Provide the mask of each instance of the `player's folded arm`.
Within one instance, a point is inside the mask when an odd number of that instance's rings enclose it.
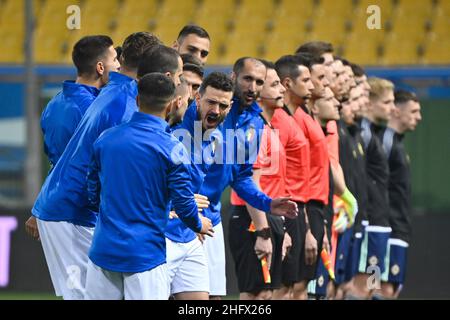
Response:
[[[253,207],[257,209],[265,212],[269,212],[270,210],[272,199],[260,190],[256,185],[252,177],[253,173],[252,164],[240,164],[234,166],[233,171],[233,180],[231,186],[236,192],[240,198],[241,198],[246,202]]]
[[[92,154],[90,163],[88,168],[87,179],[87,191],[89,206],[92,210],[97,212],[99,211],[100,193],[101,188],[99,176],[99,172],[100,168],[98,158],[99,154],[99,150],[94,143],[94,151]]]
[[[192,192],[190,166],[187,164],[180,163],[178,164],[172,163],[168,179],[169,198],[172,202],[172,206],[178,216],[183,222],[187,226],[195,232],[201,232],[202,224],[198,214],[198,208],[194,198],[194,193]]]

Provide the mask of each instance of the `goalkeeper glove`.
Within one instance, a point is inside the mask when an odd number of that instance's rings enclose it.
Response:
[[[354,223],[358,210],[358,206],[356,198],[353,195],[350,191],[349,191],[347,187],[344,192],[340,197],[343,200],[344,204],[345,212],[347,213],[348,223],[349,223],[348,227],[351,227]]]

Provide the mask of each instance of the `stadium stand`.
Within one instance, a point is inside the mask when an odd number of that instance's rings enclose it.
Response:
[[[120,43],[132,31],[143,30],[154,32],[167,44],[172,44],[182,26],[191,22],[201,25],[211,34],[212,42],[210,64],[230,64],[241,55],[252,55],[272,59],[291,52],[302,42],[319,39],[332,42],[340,54],[366,65],[446,64],[450,62],[450,0],[344,0],[340,1],[326,0],[225,0],[221,1],[205,0],[154,0],[150,1],[128,0],[35,0],[36,25],[35,42],[36,61],[41,64],[58,64],[70,62],[70,49],[81,36],[89,34],[110,34],[116,43]],[[15,64],[23,62],[24,21],[23,0],[0,0],[0,35],[3,41],[3,49],[0,53],[0,63]],[[71,3],[81,7],[81,30],[70,30],[65,27],[67,16],[66,9]],[[366,25],[368,5],[377,4],[381,10],[382,30],[369,30]]]

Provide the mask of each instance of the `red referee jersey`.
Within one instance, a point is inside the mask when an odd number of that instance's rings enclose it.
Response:
[[[329,158],[327,142],[325,135],[319,123],[317,122],[301,108],[298,108],[294,116],[294,118],[299,126],[303,129],[304,134],[309,142],[310,150],[310,190],[309,199],[320,201],[326,205],[328,204],[329,186]]]
[[[286,166],[286,155],[284,147],[280,141],[278,131],[274,129],[271,125],[266,124],[263,131],[260,148],[258,154],[258,156],[253,166],[254,169],[260,169],[260,184],[262,191],[272,198],[283,197],[288,195],[285,184]],[[231,191],[231,204],[236,205],[245,205],[245,201],[238,197],[234,190]]]
[[[310,173],[310,156],[309,143],[302,130],[297,124],[287,108],[282,109],[277,109],[273,117],[272,122],[273,127],[279,130],[280,140],[284,147],[286,152],[286,188],[293,201],[308,202],[310,191],[309,187]]]

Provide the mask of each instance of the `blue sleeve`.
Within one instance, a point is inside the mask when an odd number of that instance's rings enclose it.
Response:
[[[183,223],[195,232],[200,232],[202,225],[198,212],[198,208],[194,198],[194,194],[192,191],[190,165],[186,163],[181,162],[177,163],[172,163],[168,177],[168,183],[169,197],[172,202],[172,206],[180,219],[181,219]],[[181,156],[187,159],[187,153],[182,146],[179,151],[185,153]]]
[[[69,120],[60,127],[59,135],[59,139],[60,145],[62,149],[61,154],[63,153],[65,148],[75,132],[78,125],[81,120],[83,115],[78,108],[73,107],[66,110],[65,119]]]
[[[94,151],[92,154],[91,160],[88,168],[87,179],[87,189],[89,205],[90,209],[97,212],[99,211],[100,191],[101,187],[99,177],[100,166],[99,151],[97,143],[95,143],[93,149],[94,147]]]
[[[50,120],[48,119],[41,118],[41,126],[44,136],[44,151],[49,159],[49,160],[54,167],[63,153],[66,147],[73,135],[82,117],[82,114],[80,110],[74,107],[65,108],[64,121],[61,123],[46,123]]]
[[[269,212],[272,199],[260,190],[256,185],[252,177],[253,173],[252,166],[251,164],[241,164],[233,166],[233,180],[231,186],[236,192],[238,196],[253,207],[262,211]]]

